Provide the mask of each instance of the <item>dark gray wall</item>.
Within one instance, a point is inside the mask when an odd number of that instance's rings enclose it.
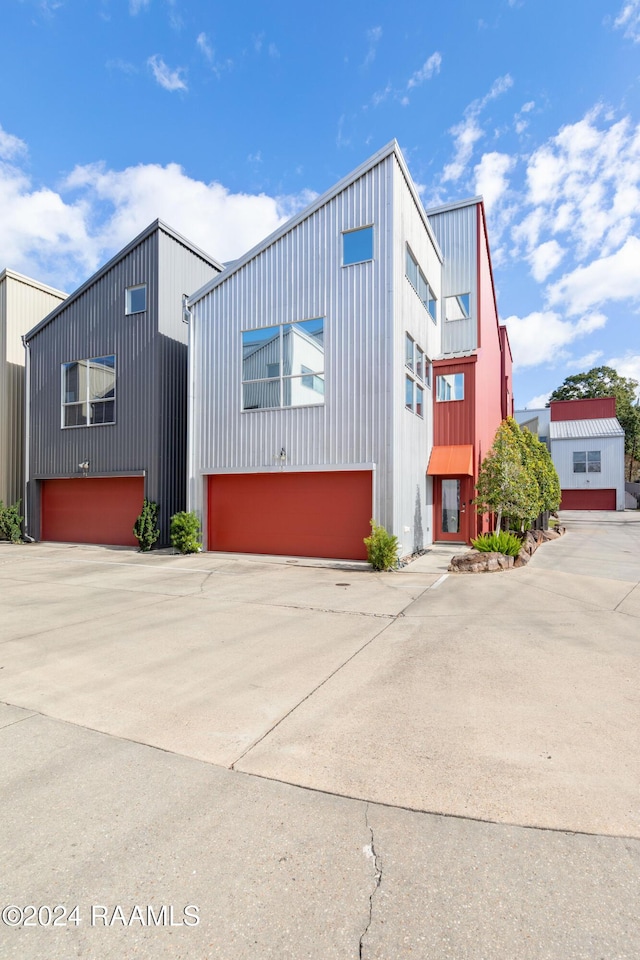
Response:
[[[80,476],[79,463],[90,460],[89,476],[146,471],[145,496],[160,503],[160,545],[168,543],[170,514],[186,505],[186,381],[188,328],[182,321],[182,293],[190,293],[217,273],[216,268],[158,227],[66,306],[30,340],[29,534],[37,539],[40,534],[38,479]],[[116,355],[116,424],[62,429],[61,424],[61,364],[68,361],[108,355]],[[125,288],[142,283],[147,283],[147,311],[125,316]]]

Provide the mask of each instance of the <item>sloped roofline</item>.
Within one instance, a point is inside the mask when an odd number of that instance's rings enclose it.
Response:
[[[266,249],[301,223],[388,157],[394,155],[399,165],[417,209],[441,263],[443,258],[440,248],[397,140],[394,138],[376,153],[298,213],[288,220],[263,240],[235,261],[220,275],[210,280],[188,298],[187,305],[191,306],[203,298],[214,288],[226,280]]]
[[[157,231],[162,231],[215,268],[222,272],[224,268],[222,264],[217,261],[159,218],[154,221],[90,277],[23,337],[23,341],[28,341],[53,320],[70,304],[123,259],[139,245]]]
[[[477,196],[441,205],[427,209],[426,213],[428,217],[430,216],[439,214],[470,206],[481,204],[483,203],[483,198],[482,194]]]
[[[43,292],[65,299],[69,296],[67,293],[35,279],[22,274],[9,268],[4,268],[0,273],[0,283],[5,279],[12,279],[25,284]]]

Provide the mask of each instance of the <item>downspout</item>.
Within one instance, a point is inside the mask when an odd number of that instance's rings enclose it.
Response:
[[[193,314],[188,305],[188,295],[182,294],[182,320],[188,325],[187,386],[187,474],[186,507],[187,511],[191,511],[193,507],[192,481],[193,471],[194,403],[195,388],[194,383],[193,356]]]
[[[35,542],[33,538],[28,534],[28,507],[29,503],[28,498],[30,467],[30,343],[26,340],[26,335],[22,335],[21,339],[25,350],[25,403],[24,407],[25,423],[25,428],[24,437],[25,441],[24,468],[25,473],[24,478],[23,523],[23,537],[26,542]]]

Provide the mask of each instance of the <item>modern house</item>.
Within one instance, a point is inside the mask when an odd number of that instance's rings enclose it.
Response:
[[[499,323],[484,205],[481,197],[429,210],[428,217],[443,256],[441,353],[433,362],[434,396],[434,444],[429,461],[428,474],[433,478],[434,520],[434,540],[468,541],[489,529],[489,517],[478,514],[473,504],[480,465],[491,447],[497,427],[504,418],[513,415],[512,357],[506,328]]]
[[[549,406],[541,408],[535,408],[516,410],[514,416],[521,428],[526,428],[550,449],[549,428],[551,416]]]
[[[399,147],[393,141],[187,300],[190,327],[188,505],[202,517],[206,549],[358,559],[367,555],[363,544],[372,516],[398,537],[400,554],[408,555],[439,538],[465,540],[479,527],[470,503],[479,461],[489,447],[502,416],[512,411],[511,361],[506,334],[498,325],[481,199],[426,214]],[[456,230],[466,231],[461,245]]]
[[[39,540],[137,545],[131,529],[146,497],[159,503],[160,544],[168,542],[169,516],[185,507],[186,421],[187,327],[183,320],[182,296],[219,274],[222,266],[158,219],[28,332],[25,337],[27,372],[27,500],[25,514],[26,534]]]
[[[24,398],[25,362],[22,335],[66,298],[65,293],[9,269],[0,271],[0,499],[6,504],[12,504],[24,497]]]
[[[624,431],[616,417],[616,399],[612,398],[557,401],[550,402],[550,446],[551,456],[559,476],[562,493],[561,509],[584,510],[623,510],[625,506],[624,459]]]

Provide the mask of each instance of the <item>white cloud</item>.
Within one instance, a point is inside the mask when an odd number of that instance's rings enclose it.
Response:
[[[149,7],[150,0],[129,0],[129,10],[132,15],[137,15],[140,11],[145,10]]]
[[[593,261],[586,266],[577,268],[564,276],[548,289],[548,300],[551,305],[563,304],[570,315],[576,315],[606,302],[640,298],[640,238],[633,236],[628,238],[622,247],[614,254]]]
[[[482,194],[489,212],[496,207],[501,201],[509,186],[508,174],[513,170],[516,161],[509,155],[497,152],[483,154],[479,164],[474,168],[476,193]]]
[[[420,85],[426,80],[430,79],[433,75],[439,73],[442,61],[442,56],[437,50],[428,58],[421,68],[414,73],[407,83],[407,90]]]
[[[268,54],[271,58],[276,59],[280,59],[280,53],[275,43],[271,42],[268,47]]]
[[[5,131],[0,124],[0,161],[12,161],[27,153],[27,148],[26,143],[16,136]]]
[[[555,270],[565,255],[565,251],[556,240],[550,240],[533,249],[529,255],[528,259],[531,266],[531,272],[535,280],[541,283]]]
[[[584,316],[576,321],[564,320],[556,313],[551,311],[531,312],[526,317],[510,316],[505,321],[514,358],[514,366],[521,368],[567,359],[566,347],[575,340],[604,327],[607,319],[604,315],[596,313]]]
[[[196,44],[207,60],[212,62],[214,55],[214,51],[209,42],[205,32],[201,32],[196,39]]]
[[[449,181],[457,181],[462,177],[473,154],[474,145],[485,135],[478,121],[478,117],[490,101],[494,100],[508,90],[513,84],[512,78],[508,74],[497,79],[484,97],[469,104],[465,110],[463,120],[448,131],[453,134],[455,151],[453,160],[445,166],[441,179],[443,183]]]
[[[363,67],[369,66],[375,59],[378,45],[382,36],[382,27],[376,26],[367,31],[368,50],[363,63]]]
[[[595,350],[578,358],[567,361],[566,367],[582,371],[587,371],[593,368],[596,363],[603,355],[603,350]]]
[[[624,356],[610,359],[606,361],[606,365],[614,368],[619,375],[628,378],[636,380],[639,384],[638,390],[636,392],[636,397],[640,400],[640,353],[635,353],[629,350]]]
[[[146,60],[153,72],[155,80],[165,89],[171,92],[178,90],[188,91],[188,87],[181,75],[185,68],[179,67],[174,70],[169,68],[162,58],[157,55],[153,55]]]
[[[624,28],[624,36],[636,43],[640,41],[640,0],[630,0],[623,5],[614,23],[614,28]]]
[[[545,408],[551,394],[551,391],[533,397],[526,404],[524,409],[532,410]]]

